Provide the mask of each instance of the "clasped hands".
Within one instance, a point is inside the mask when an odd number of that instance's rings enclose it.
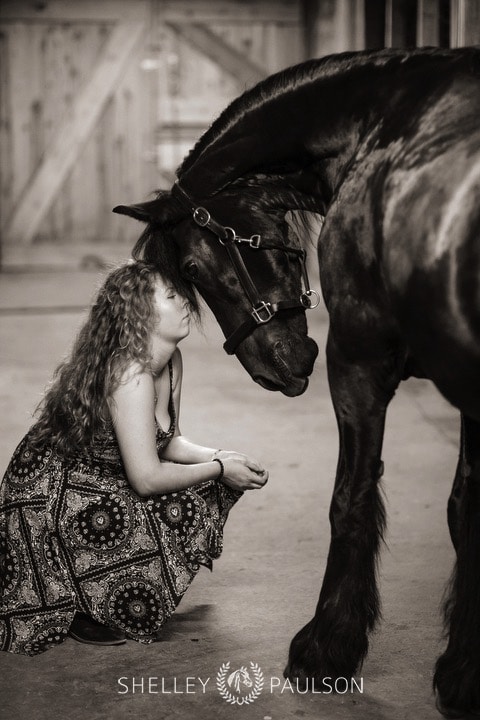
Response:
[[[261,489],[265,485],[268,480],[269,474],[257,461],[244,454],[233,451],[224,450],[220,450],[215,453],[213,457],[219,459],[223,463],[224,469],[224,476],[222,480],[228,486],[241,491],[257,489]]]

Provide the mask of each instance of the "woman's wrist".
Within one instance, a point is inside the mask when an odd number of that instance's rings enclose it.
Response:
[[[219,472],[215,479],[216,482],[220,482],[223,479],[225,470],[223,462],[218,458],[212,458],[212,462],[218,464],[219,468]]]
[[[223,451],[220,449],[218,449],[213,452],[213,453],[210,460],[212,461],[217,460],[219,459],[218,455]]]

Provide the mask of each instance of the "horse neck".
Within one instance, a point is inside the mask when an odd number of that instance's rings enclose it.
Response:
[[[323,102],[321,82],[311,82],[297,89],[289,89],[271,96],[248,111],[207,146],[194,163],[184,171],[180,170],[179,176],[182,186],[194,196],[205,197],[216,193],[231,183],[255,183],[255,178],[262,176],[263,184],[285,189],[289,187],[300,209],[322,210],[308,201],[312,182],[319,187],[318,197],[328,203],[334,189],[337,174],[353,155],[361,133],[361,125],[353,112],[347,113],[344,108]]]
[[[310,62],[268,79],[233,103],[205,135],[180,170],[179,176],[183,186],[195,196],[201,189],[201,198],[213,195],[232,183],[253,182],[259,177],[294,197],[294,208],[324,212],[342,180],[345,169],[362,144],[366,147],[382,124],[387,108],[392,112],[392,97],[402,107],[398,99],[401,95],[411,93],[411,107],[416,100],[423,101],[426,90],[425,76],[432,85],[444,79],[453,60],[464,58],[468,62],[467,51],[387,51],[352,54]],[[432,76],[430,58],[434,54],[441,71]]]

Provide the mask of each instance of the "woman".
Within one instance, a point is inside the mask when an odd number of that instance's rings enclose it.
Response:
[[[182,437],[178,424],[183,363],[176,344],[189,333],[191,311],[198,312],[194,298],[188,300],[150,265],[139,260],[116,269],[107,278],[76,341],[70,359],[60,366],[41,406],[39,418],[14,453],[0,489],[0,649],[33,655],[63,641],[69,633],[79,641],[97,644],[121,644],[128,638],[152,643],[202,565],[209,567],[222,551],[222,532],[229,510],[245,490],[262,488],[269,475],[258,463],[242,454],[199,446]]]

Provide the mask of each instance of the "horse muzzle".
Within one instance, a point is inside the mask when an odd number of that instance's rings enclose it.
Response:
[[[281,341],[276,342],[269,356],[270,361],[269,365],[274,372],[257,372],[252,376],[255,381],[266,389],[280,392],[289,397],[295,397],[304,393],[308,386],[308,377],[311,375],[318,352],[318,347],[312,339],[307,338],[307,343],[303,345],[301,354],[294,344]]]

